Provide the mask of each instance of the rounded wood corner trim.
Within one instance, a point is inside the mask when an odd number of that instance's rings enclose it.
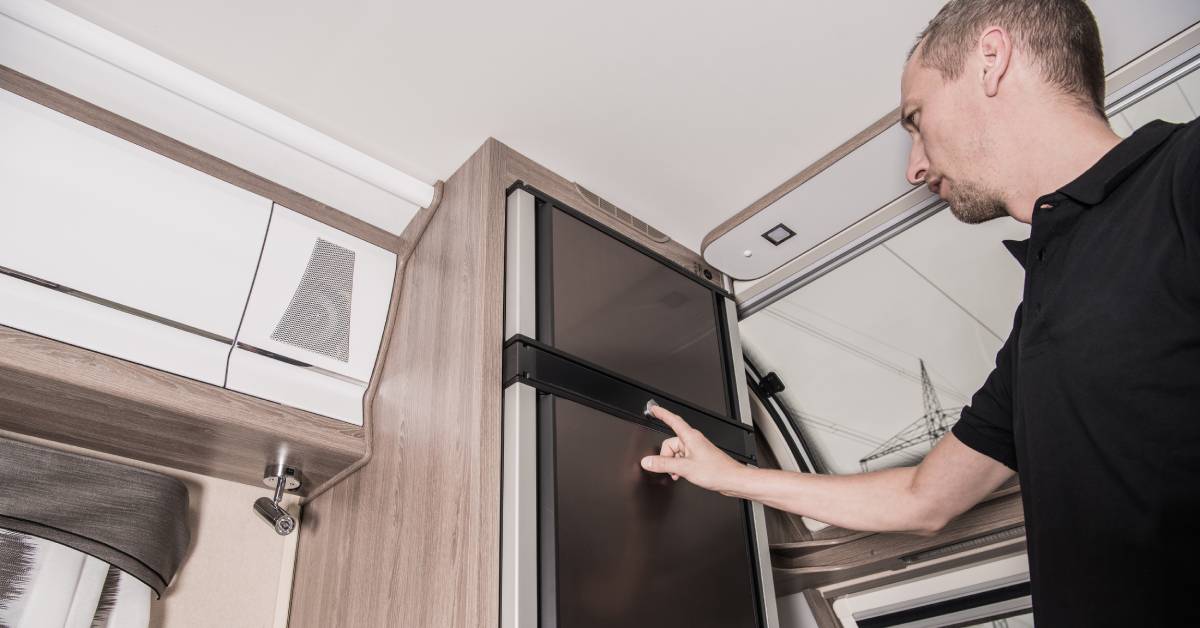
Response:
[[[444,194],[444,181],[440,179],[433,184],[434,190],[434,194],[432,199],[429,204],[425,209],[429,211],[436,211],[436,210],[440,204]]]

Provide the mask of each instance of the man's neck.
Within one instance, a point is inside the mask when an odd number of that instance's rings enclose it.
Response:
[[[1011,188],[1012,192],[1006,203],[1011,216],[1027,224],[1031,222],[1037,199],[1061,188],[1077,178],[1094,165],[1121,141],[1104,120],[1097,116],[1076,110],[1062,111],[1046,110],[1042,115],[1028,121],[1019,136],[1020,146],[1013,149],[1019,156],[1016,161],[1018,177]]]

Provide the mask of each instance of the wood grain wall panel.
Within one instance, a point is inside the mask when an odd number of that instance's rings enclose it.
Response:
[[[363,396],[363,426],[365,438],[365,446],[364,455],[355,463],[321,485],[312,489],[305,497],[302,503],[306,504],[366,465],[371,458],[374,414],[374,400],[380,383],[384,364],[391,345],[392,333],[395,329],[407,262],[439,205],[443,189],[443,182],[439,181],[435,184],[435,195],[429,207],[420,209],[406,227],[400,236],[398,249],[396,253],[396,274],[390,299],[388,312],[368,387]]]
[[[0,428],[20,433],[260,487],[263,467],[285,452],[289,463],[302,469],[306,482],[301,494],[332,477],[365,455],[363,428],[23,332],[0,325]]]
[[[441,203],[405,266],[398,313],[373,406],[372,459],[368,465],[304,507],[305,531],[299,546],[290,626],[298,627],[357,626],[431,626],[460,627],[497,624],[499,598],[500,378],[502,332],[504,187],[500,182],[501,145],[490,139],[445,183]]]

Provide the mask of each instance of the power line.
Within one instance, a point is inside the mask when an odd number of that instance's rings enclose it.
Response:
[[[952,297],[944,290],[910,263],[898,254],[886,244],[879,245],[889,252],[928,284],[936,290],[959,309],[1002,343],[1005,341],[998,333],[993,330],[966,307]]]
[[[773,308],[763,312],[786,324],[832,344],[864,359],[915,382],[922,382],[919,375],[868,350],[850,341],[824,331],[792,316],[778,311]],[[947,394],[957,399],[965,401],[967,396],[952,388],[944,385],[939,387]]]
[[[892,350],[918,360],[920,356],[888,342],[871,334],[849,326],[816,310],[784,299],[777,304],[785,309],[795,310],[799,313],[791,315],[795,317],[802,313],[820,319],[849,333],[858,336]],[[840,341],[876,358],[878,362],[884,362],[884,366],[899,373],[915,382],[920,382],[919,374],[890,361],[876,353],[857,344],[843,337]],[[944,383],[936,386],[941,392],[957,399],[966,400],[966,395],[952,386]],[[944,381],[951,379],[933,368],[930,372],[938,372]],[[809,329],[817,329],[806,323],[799,323]]]

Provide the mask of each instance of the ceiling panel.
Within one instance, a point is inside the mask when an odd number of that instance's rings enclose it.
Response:
[[[866,0],[856,3],[631,1],[598,2],[522,0],[504,3],[456,2],[278,0],[182,2],[54,0],[59,5],[428,182],[447,177],[490,135],[637,215],[694,250],[708,230],[896,106],[901,63],[914,37],[941,4],[941,0]]]
[[[52,0],[63,7],[425,181],[448,177],[486,137],[493,136],[567,177],[574,179],[695,250],[707,232],[895,107],[903,59],[917,33],[943,4],[942,0],[864,0],[853,3],[632,1],[595,2],[546,0],[417,2],[408,0],[288,0],[160,2],[141,0]],[[1093,0],[1111,62],[1124,62],[1158,32],[1200,12],[1195,0]],[[1114,26],[1129,22],[1133,10],[1145,26],[1115,34]]]

